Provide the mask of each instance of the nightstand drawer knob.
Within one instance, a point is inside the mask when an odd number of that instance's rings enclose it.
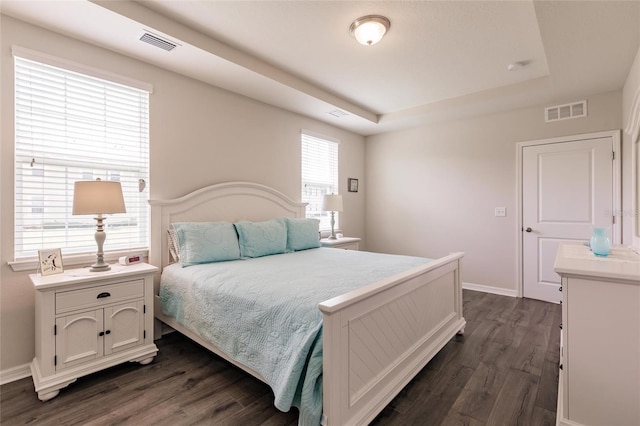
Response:
[[[104,336],[105,333],[101,331],[99,334],[100,337]]]
[[[105,333],[107,335],[111,333],[111,331],[110,330],[106,330]]]
[[[97,299],[109,297],[112,295],[108,292],[103,292],[97,295]]]

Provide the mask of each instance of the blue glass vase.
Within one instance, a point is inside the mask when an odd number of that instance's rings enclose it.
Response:
[[[593,234],[590,241],[590,246],[593,253],[597,256],[607,256],[610,252],[611,247],[611,243],[609,238],[606,234],[606,228],[593,228]]]

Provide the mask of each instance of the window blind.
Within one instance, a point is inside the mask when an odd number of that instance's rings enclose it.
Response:
[[[106,216],[105,224],[106,238],[103,250],[147,249],[149,237],[148,177],[149,171],[149,93],[146,91],[15,56],[15,224],[14,255],[16,260],[35,257],[39,249],[60,247],[64,253],[96,253],[95,235],[96,223],[92,216],[75,216],[71,214],[75,181],[101,179],[121,182],[127,213]]]
[[[338,194],[338,149],[339,143],[311,135],[306,133],[302,133],[301,140],[301,146],[302,158],[301,163],[302,185],[302,201],[307,203],[306,218],[316,218],[320,220],[320,230],[326,230],[331,229],[329,212],[322,211],[322,199],[324,194]],[[335,218],[335,227],[339,228],[339,212]]]

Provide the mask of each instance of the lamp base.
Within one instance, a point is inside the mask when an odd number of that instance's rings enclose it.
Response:
[[[335,229],[334,231],[335,223],[335,212],[333,211],[331,211],[331,235],[327,238],[330,240],[336,240],[337,238],[335,234]]]
[[[92,265],[90,269],[89,268],[90,272],[103,272],[108,271],[111,269],[110,265],[105,263],[101,264],[95,263],[97,264]]]
[[[103,229],[104,229],[104,224],[103,222],[105,218],[102,217],[102,214],[98,214],[94,219],[97,221],[96,225],[97,229],[94,235],[97,245],[98,250],[96,256],[96,262],[91,266],[90,271],[93,272],[104,272],[111,270],[110,265],[104,262],[103,244],[106,238],[106,234]]]

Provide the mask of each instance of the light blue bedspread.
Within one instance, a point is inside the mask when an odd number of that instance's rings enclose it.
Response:
[[[300,409],[299,425],[320,425],[322,410],[322,315],[318,308],[319,303],[352,290],[426,263],[430,259],[324,248],[296,252],[251,259],[196,265],[183,268],[175,264],[165,268],[162,275],[160,294],[163,312],[216,346],[232,358],[258,372],[272,388],[275,396],[275,406],[282,411],[288,411],[292,405]]]

